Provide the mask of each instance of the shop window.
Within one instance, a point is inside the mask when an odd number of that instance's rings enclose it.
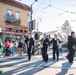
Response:
[[[28,31],[24,30],[25,33]]]
[[[16,29],[15,32],[18,32],[18,29]]]
[[[12,28],[9,28],[9,31],[12,31]]]
[[[23,31],[24,30],[20,30],[21,34]]]

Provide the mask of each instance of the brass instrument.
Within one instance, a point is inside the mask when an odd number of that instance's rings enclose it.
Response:
[[[59,42],[57,38],[57,46],[59,46]]]
[[[29,47],[30,41],[26,42],[28,43],[28,49]]]

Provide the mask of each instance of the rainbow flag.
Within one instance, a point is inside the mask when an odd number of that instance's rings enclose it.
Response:
[[[28,27],[29,30],[36,30],[36,19],[31,21],[30,20]]]

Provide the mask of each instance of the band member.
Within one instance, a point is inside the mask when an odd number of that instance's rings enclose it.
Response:
[[[55,33],[53,40],[52,38],[51,42],[53,45],[53,60],[55,60],[55,52],[57,56],[57,62],[59,59],[59,53],[58,48],[60,41],[57,37],[57,35]]]
[[[34,41],[32,37],[31,38],[31,33],[29,33],[27,38],[26,38],[25,42],[27,45],[27,49],[28,59],[30,62],[31,56],[31,51],[34,45]]]
[[[71,32],[71,36],[68,37],[68,45],[69,55],[68,53],[67,58],[71,64],[72,62],[73,64],[73,60],[75,52],[75,32]]]
[[[44,34],[44,38],[41,39],[42,47],[42,53],[43,61],[47,62],[48,60],[47,47],[48,49],[49,40],[46,35],[47,34]]]

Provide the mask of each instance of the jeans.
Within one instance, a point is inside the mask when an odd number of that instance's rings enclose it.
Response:
[[[14,56],[14,48],[12,46],[10,49],[12,55]]]

